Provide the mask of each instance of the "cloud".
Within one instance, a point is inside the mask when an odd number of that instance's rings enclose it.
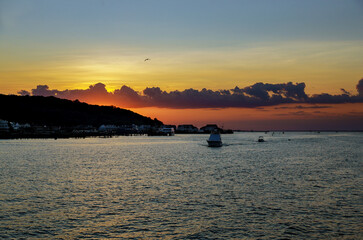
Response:
[[[295,112],[290,112],[289,115],[298,115],[296,116],[310,115],[310,113],[307,113],[303,111],[297,111]]]
[[[82,90],[77,89],[73,90],[69,90],[67,89],[62,91],[58,90],[50,90],[48,85],[39,85],[34,89],[32,89],[32,95],[35,96],[52,96],[66,99],[73,100],[77,99],[82,101],[86,101],[86,102],[92,99],[109,99],[114,94],[107,92],[106,88],[106,85],[102,83],[96,83],[98,84],[90,85],[88,89]]]
[[[339,89],[343,92],[343,94],[349,95],[350,97],[351,93],[347,91],[343,88]]]
[[[301,99],[306,99],[307,97],[304,90],[305,88],[305,83],[298,83],[294,84],[291,82],[287,83],[279,84],[271,84],[257,83],[249,87],[244,88],[242,92],[243,92],[251,96],[256,97],[262,100],[267,101],[275,97],[279,98],[282,96],[286,98],[298,100]],[[269,95],[272,94],[272,96]]]
[[[36,89],[32,89],[32,95],[35,96],[55,96],[58,91],[59,90],[49,90],[49,86],[47,85],[38,85]]]
[[[253,108],[290,103],[301,104],[325,104],[344,103],[363,102],[362,88],[363,80],[360,80],[357,86],[359,95],[353,95],[342,89],[343,93],[338,95],[332,95],[327,93],[315,94],[309,97],[305,92],[306,83],[292,83],[292,82],[276,84],[263,83],[259,82],[247,87],[241,88],[237,86],[232,89],[213,90],[207,89],[197,90],[192,88],[181,91],[176,90],[168,92],[163,90],[159,87],[147,87],[141,92],[136,91],[125,85],[111,92],[107,91],[105,84],[101,83],[90,85],[88,89],[59,90],[51,89],[46,85],[39,85],[31,91],[32,95],[43,96],[53,96],[73,100],[77,99],[86,102],[96,104],[100,102],[127,108],[153,107],[183,109],[190,108],[219,108],[240,107]],[[304,106],[299,105],[292,107],[275,107],[275,109],[309,109],[328,108],[331,106],[322,106],[318,105]],[[23,90],[18,92],[20,95],[29,94],[29,92]]]
[[[19,90],[21,91],[17,92],[19,95],[24,96],[29,96],[30,94],[31,93],[25,90]]]
[[[317,105],[307,106],[303,106],[300,105],[296,106],[289,107],[289,106],[278,107],[274,107],[274,109],[316,109],[329,108],[333,108],[330,106],[323,106]]]
[[[327,93],[324,93],[320,94],[314,94],[313,96],[308,99],[307,103],[323,103],[327,104],[348,103],[363,102],[363,98],[358,96],[350,96],[345,94],[337,95],[331,95]]]
[[[361,79],[360,80],[356,86],[356,88],[360,97],[361,95],[363,98],[363,78]]]

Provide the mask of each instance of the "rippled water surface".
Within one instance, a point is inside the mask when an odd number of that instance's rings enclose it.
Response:
[[[220,148],[207,148],[206,143],[207,135],[179,135],[172,137],[132,137],[43,140],[0,140],[0,238],[53,238],[67,239],[82,238],[199,239],[363,239],[363,193],[362,189],[363,133],[292,133],[262,134],[267,142],[261,143],[255,142],[261,133],[236,133],[222,136],[225,145]]]

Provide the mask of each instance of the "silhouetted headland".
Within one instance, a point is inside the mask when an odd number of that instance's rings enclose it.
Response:
[[[76,101],[61,99],[54,97],[5,95],[0,94],[0,138],[4,139],[19,138],[47,138],[94,137],[99,136],[106,137],[110,137],[118,135],[152,135],[173,136],[175,132],[192,134],[209,133],[215,129],[222,133],[233,133],[233,130],[224,130],[220,128],[215,124],[208,124],[200,129],[190,124],[179,125],[177,128],[175,125],[165,125],[157,119],[152,119],[133,112],[132,111],[112,106],[104,106],[92,105]]]
[[[0,94],[0,119],[3,119],[2,124],[3,126],[0,131],[0,138],[32,138],[53,137],[55,138],[70,137],[101,136],[124,135],[137,133],[142,134],[158,134],[154,130],[160,128],[163,124],[161,121],[140,115],[129,110],[119,108],[112,106],[104,106],[92,105],[80,102],[78,100],[72,101],[54,97],[28,96],[4,95]],[[8,127],[6,125],[7,121]]]

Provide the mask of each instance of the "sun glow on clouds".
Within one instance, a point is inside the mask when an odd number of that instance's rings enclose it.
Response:
[[[304,130],[317,128],[313,121],[322,123],[318,129],[323,129],[329,125],[332,129],[345,129],[349,127],[359,130],[360,122],[363,118],[362,106],[363,100],[363,95],[362,91],[363,79],[361,79],[356,86],[357,93],[351,93],[341,88],[340,94],[333,95],[324,93],[311,95],[305,94],[305,83],[281,83],[277,84],[263,83],[256,83],[250,86],[240,87],[215,91],[206,89],[201,90],[189,89],[182,91],[164,91],[158,87],[146,88],[140,93],[129,87],[123,86],[112,92],[107,91],[105,84],[99,83],[90,86],[86,89],[71,89],[63,90],[51,89],[46,85],[39,85],[32,91],[32,95],[41,96],[53,96],[73,100],[78,100],[92,104],[105,105],[112,105],[124,108],[130,108],[134,111],[144,115],[157,118],[167,123],[177,124],[189,122],[200,126],[213,122],[231,128],[240,128],[245,125],[252,127],[256,130],[277,129],[297,129],[293,122],[300,121],[299,127]],[[335,123],[324,125],[321,119]],[[18,93],[24,95],[30,95],[24,90]],[[276,120],[284,120],[287,125],[283,125]],[[305,120],[312,122],[307,125],[301,120]],[[276,121],[271,126],[271,121]],[[262,124],[256,125],[256,121]],[[266,123],[270,127],[266,129]]]

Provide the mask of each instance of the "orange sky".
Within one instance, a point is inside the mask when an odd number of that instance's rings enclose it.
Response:
[[[254,130],[332,130],[362,130],[363,110],[363,103],[348,103],[332,104],[324,103],[325,100],[315,103],[304,103],[274,104],[271,106],[263,106],[271,104],[264,101],[256,103],[250,101],[250,107],[226,107],[210,108],[206,107],[196,108],[191,108],[184,104],[188,104],[185,99],[185,95],[178,96],[172,95],[168,92],[165,93],[168,98],[160,97],[156,97],[156,101],[150,102],[146,99],[136,103],[136,105],[158,104],[159,99],[163,99],[159,107],[143,107],[129,108],[134,104],[129,96],[107,91],[104,84],[90,85],[88,89],[78,90],[63,91],[55,89],[45,88],[38,94],[46,96],[54,91],[58,91],[61,98],[66,98],[72,100],[78,99],[89,104],[106,105],[112,105],[123,108],[129,109],[142,115],[161,120],[165,124],[171,124],[175,125],[184,124],[193,124],[198,127],[208,124],[217,124],[222,127],[231,129]],[[340,98],[345,93],[341,91],[338,95],[328,95],[335,99]],[[352,101],[358,97],[357,93],[353,95],[344,95]],[[313,95],[309,95],[308,101],[312,102],[317,99]],[[169,106],[162,107],[166,101],[171,101]],[[214,104],[214,100],[224,98],[214,98],[209,104]],[[139,96],[146,96],[138,91]],[[199,106],[197,101],[192,106]],[[200,90],[196,92],[204,96]],[[181,105],[175,100],[180,101]],[[359,84],[363,83],[362,79]]]
[[[294,130],[298,129],[305,130],[324,129],[331,130],[338,129],[349,130],[355,128],[349,128],[362,123],[363,115],[363,103],[356,103],[354,104],[319,104],[315,105],[305,104],[288,104],[266,107],[262,107],[257,109],[253,108],[238,108],[216,109],[177,109],[155,108],[141,108],[129,109],[140,114],[160,119],[166,124],[193,124],[198,127],[202,127],[206,124],[211,124],[216,123],[220,126],[233,129],[250,130]]]

